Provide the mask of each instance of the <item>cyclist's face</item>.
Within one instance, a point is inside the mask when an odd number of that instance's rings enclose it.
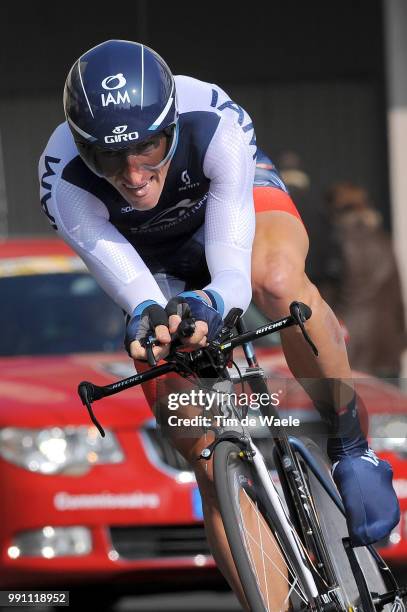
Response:
[[[144,146],[135,154],[130,151],[123,160],[123,164],[116,174],[107,178],[107,179],[120,193],[127,202],[136,210],[148,210],[156,206],[160,197],[168,170],[170,161],[163,166],[157,169],[148,169],[157,165],[165,157],[167,146],[167,138],[163,135],[158,135],[146,142]]]

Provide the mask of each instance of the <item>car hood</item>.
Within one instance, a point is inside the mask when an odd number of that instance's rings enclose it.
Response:
[[[134,374],[135,370],[132,361],[122,354],[104,354],[74,354],[66,356],[0,358],[0,417],[2,426],[39,427],[43,426],[71,424],[89,424],[90,420],[86,409],[82,404],[77,393],[78,384],[85,379],[100,385],[105,385]],[[94,411],[103,426],[114,428],[132,427],[152,416],[141,389],[137,387],[108,398],[94,404]]]

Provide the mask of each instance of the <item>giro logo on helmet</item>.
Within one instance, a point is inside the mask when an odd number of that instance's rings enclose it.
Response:
[[[127,133],[122,133],[127,129],[127,125],[123,126],[116,126],[112,131],[113,135],[109,135],[104,137],[104,141],[108,144],[123,142],[131,141],[135,140],[139,138],[139,132],[135,131]]]
[[[122,134],[126,131],[127,127],[127,125],[123,125],[121,126],[116,126],[112,131],[112,133],[117,134]]]
[[[127,82],[125,77],[124,77],[123,73],[119,73],[116,75],[112,75],[105,78],[102,82],[102,87],[106,90],[113,90],[121,88],[126,85]]]

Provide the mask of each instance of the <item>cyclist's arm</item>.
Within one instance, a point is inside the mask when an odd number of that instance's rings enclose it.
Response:
[[[204,289],[212,289],[223,297],[225,314],[233,307],[239,307],[246,311],[251,299],[251,251],[255,228],[255,216],[253,200],[253,182],[255,167],[254,155],[255,147],[249,144],[252,134],[245,134],[237,122],[222,122],[208,148],[204,162],[204,173],[211,180],[205,222],[205,251],[212,282]]]
[[[135,249],[109,221],[108,211],[103,202],[88,192],[59,178],[53,188],[53,195],[48,205],[54,218],[60,235],[77,253],[83,260],[98,283],[117,304],[128,313],[132,314],[137,305],[146,300],[154,300],[164,307],[167,301],[151,273]]]

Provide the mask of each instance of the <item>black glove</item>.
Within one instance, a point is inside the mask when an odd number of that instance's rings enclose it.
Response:
[[[125,340],[125,347],[130,357],[130,343],[136,340],[141,341],[148,338],[150,336],[154,336],[154,330],[159,324],[168,327],[168,316],[164,308],[152,300],[147,300],[138,305],[133,312],[126,329]]]
[[[170,300],[165,309],[167,316],[178,315],[182,319],[192,318],[196,321],[203,321],[207,323],[208,327],[208,332],[207,337],[209,341],[215,338],[222,328],[222,318],[220,313],[217,308],[217,303],[211,300],[212,306],[200,295],[193,291],[185,291]],[[212,297],[208,291],[208,298]]]

